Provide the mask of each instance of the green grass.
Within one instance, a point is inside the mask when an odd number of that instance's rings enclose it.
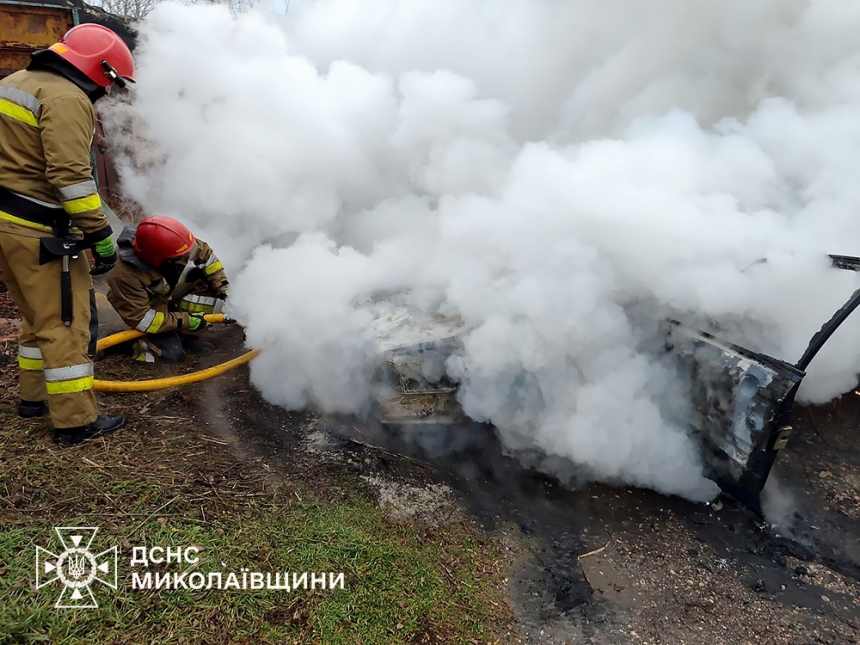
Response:
[[[461,517],[438,527],[394,522],[378,507],[357,478],[343,477],[338,494],[325,499],[315,497],[312,471],[267,473],[202,440],[178,422],[140,432],[114,435],[109,441],[61,451],[50,443],[45,426],[13,419],[6,408],[0,418],[0,643],[237,643],[488,643],[511,618],[501,590],[503,562],[501,546]],[[241,573],[241,568],[262,572],[344,572],[344,590],[132,590],[130,573],[148,570],[129,566],[133,546],[200,547],[198,572]],[[60,610],[53,608],[61,588],[58,582],[35,591],[35,546],[58,552],[53,526],[100,526],[93,551],[119,546],[119,590],[93,585],[100,607],[96,610]],[[179,573],[191,566],[172,564],[149,570]]]
[[[16,643],[89,644],[356,644],[489,643],[509,626],[513,616],[502,590],[506,555],[500,542],[481,533],[458,512],[441,524],[394,521],[377,504],[357,471],[319,465],[318,456],[295,448],[278,455],[258,439],[225,440],[200,430],[199,417],[222,426],[211,405],[230,395],[232,406],[250,410],[261,406],[241,372],[208,387],[103,398],[103,405],[130,418],[128,430],[67,450],[53,445],[47,422],[16,419],[17,373],[12,344],[0,355],[0,645]],[[116,545],[119,550],[119,589],[92,585],[99,609],[55,609],[60,582],[35,590],[35,553],[37,545],[55,553],[62,549],[52,529],[56,526],[94,526],[100,529],[91,550],[96,553]],[[132,573],[187,571],[241,573],[242,568],[261,573],[344,572],[344,590],[132,589]],[[130,564],[133,547],[200,547],[198,565],[161,564],[148,569]],[[103,378],[129,378],[129,361],[112,356],[98,365]],[[289,419],[300,427],[308,420],[295,413]]]
[[[130,571],[145,572],[147,568],[130,566],[131,549],[122,549],[120,561],[120,588],[117,592],[94,584],[99,610],[58,610],[53,607],[60,589],[58,583],[33,591],[35,545],[55,550],[49,529],[15,528],[0,532],[0,561],[5,563],[0,576],[0,643],[115,643],[166,642],[283,643],[296,642],[345,643],[402,643],[433,624],[453,634],[486,642],[491,636],[482,625],[488,617],[479,600],[491,583],[467,565],[483,544],[465,525],[449,527],[443,532],[419,537],[412,528],[392,524],[368,502],[317,504],[296,501],[282,505],[255,505],[228,521],[203,526],[187,522],[149,522],[144,526],[145,546],[200,546],[198,565],[159,565],[154,570],[180,572],[189,568],[204,571],[240,572],[241,568],[263,572],[344,572],[345,589],[280,591],[246,590],[132,590]],[[97,549],[131,542],[121,529],[97,535]],[[445,560],[467,564],[449,577],[444,568]],[[90,518],[84,515],[69,518],[69,525],[90,525]]]

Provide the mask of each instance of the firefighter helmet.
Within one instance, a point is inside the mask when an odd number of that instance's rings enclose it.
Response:
[[[137,227],[133,242],[133,249],[138,258],[152,267],[159,267],[164,261],[178,258],[189,253],[195,242],[194,235],[182,224],[173,218],[162,216],[154,216],[142,220]]]
[[[109,28],[93,23],[84,23],[71,28],[57,43],[51,45],[49,49],[75,67],[100,87],[107,87],[114,83],[124,87],[126,81],[134,82],[135,68],[131,52],[125,42]]]

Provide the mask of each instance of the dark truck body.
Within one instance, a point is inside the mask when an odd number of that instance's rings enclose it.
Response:
[[[686,418],[674,420],[684,425],[697,440],[708,477],[716,482],[723,491],[761,515],[761,494],[780,450],[786,446],[792,431],[790,423],[795,397],[810,362],[836,330],[860,303],[859,289],[813,337],[802,357],[794,364],[726,342],[710,334],[671,320],[664,323],[665,340],[663,358],[687,386],[688,410]],[[418,424],[452,424],[468,421],[457,403],[458,384],[449,380],[440,366],[461,347],[458,336],[449,329],[439,337],[388,348],[381,354],[386,365],[378,401],[383,422],[403,426]],[[860,271],[860,257],[830,256],[835,268]]]

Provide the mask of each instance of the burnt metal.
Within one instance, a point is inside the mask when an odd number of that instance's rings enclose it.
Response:
[[[761,493],[780,450],[786,446],[792,431],[790,421],[796,393],[810,363],[839,327],[860,304],[860,289],[813,336],[801,358],[793,365],[781,360],[728,343],[704,332],[686,327],[676,321],[669,321],[667,329],[667,348],[689,389],[690,412],[684,422],[699,439],[709,478],[717,482],[722,490],[762,516]],[[860,272],[860,257],[831,255],[833,267]]]
[[[790,364],[720,340],[711,335],[671,321],[667,330],[667,348],[683,383],[687,384],[690,406],[685,419],[680,419],[699,440],[708,477],[718,483],[722,490],[762,515],[760,495],[780,448],[784,446],[791,431],[789,423],[795,395],[805,372]]]
[[[458,383],[447,377],[444,361],[462,347],[461,342],[455,337],[430,340],[386,350],[381,356],[384,365],[377,376],[377,382],[380,387],[380,394],[377,398],[381,420],[388,424],[440,424],[447,425],[469,422],[457,400]]]
[[[805,370],[818,352],[838,328],[860,304],[860,288],[851,297],[813,337],[803,355],[797,363],[798,368]],[[845,270],[860,271],[860,258],[850,256],[830,255],[831,261],[834,267]]]
[[[697,438],[708,477],[718,483],[722,490],[762,516],[761,494],[780,450],[786,446],[792,433],[791,418],[795,397],[809,364],[837,329],[860,304],[859,289],[813,337],[800,360],[794,364],[724,341],[710,334],[675,321],[667,321],[664,325],[666,360],[678,375],[689,404],[683,412],[672,410],[676,420]],[[378,376],[379,394],[377,401],[382,422],[406,427],[417,424],[455,424],[469,421],[457,401],[458,384],[446,376],[445,361],[462,348],[461,340],[453,336],[388,349],[380,355],[383,365]],[[860,257],[830,255],[833,267],[860,272]]]
[[[804,353],[796,365],[800,369],[805,370],[815,356],[838,328],[860,304],[860,288],[852,296],[834,315],[813,337]]]

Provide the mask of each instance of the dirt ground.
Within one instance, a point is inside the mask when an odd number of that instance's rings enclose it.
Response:
[[[440,479],[449,483],[473,517],[483,522],[485,529],[522,546],[509,572],[509,594],[516,607],[520,633],[512,643],[853,643],[860,639],[860,530],[858,519],[860,448],[856,436],[860,397],[851,394],[829,406],[796,411],[797,436],[781,460],[768,492],[778,527],[762,521],[730,499],[722,498],[714,505],[698,505],[646,491],[594,485],[574,491],[550,479],[523,471],[516,461],[504,457],[484,429],[473,428],[471,441],[456,436],[457,453],[436,456]],[[410,452],[428,458],[426,448]],[[401,436],[392,443],[405,451]],[[809,420],[810,413],[817,422],[817,432]]]
[[[123,399],[121,395],[101,397],[105,406],[148,413],[146,424],[132,422],[126,432],[145,432],[155,436],[177,416],[195,423],[210,450],[224,451],[262,473],[277,471],[335,495],[345,478],[362,480],[394,517],[413,519],[417,526],[442,527],[453,514],[466,514],[498,541],[508,558],[505,590],[516,620],[495,630],[501,643],[855,643],[860,641],[860,442],[857,430],[860,413],[860,396],[851,393],[827,406],[795,409],[794,438],[779,459],[768,497],[771,525],[727,498],[713,505],[699,505],[647,491],[594,485],[576,489],[528,470],[503,452],[489,427],[386,429],[369,420],[324,417],[310,411],[292,412],[266,404],[249,383],[246,368],[195,387]],[[238,354],[242,331],[235,327],[212,330],[217,354],[174,368],[130,365],[126,356],[110,355],[96,369],[138,378],[185,371]],[[15,309],[0,295],[0,337],[15,334]],[[14,403],[14,382],[5,381],[4,403]],[[449,642],[437,634],[415,642]],[[207,463],[204,458],[197,466],[205,479]]]

